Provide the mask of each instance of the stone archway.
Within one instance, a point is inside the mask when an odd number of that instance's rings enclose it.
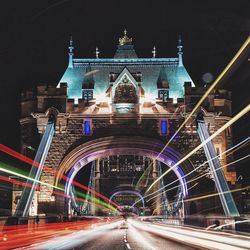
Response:
[[[157,160],[161,162],[170,167],[174,165],[181,158],[180,154],[171,148],[166,148],[162,153],[161,151],[164,145],[161,141],[155,139],[142,137],[120,136],[112,136],[110,137],[100,138],[85,143],[77,147],[73,150],[64,158],[59,167],[55,185],[59,183],[62,175],[68,173],[70,170],[71,174],[69,180],[66,186],[65,193],[67,196],[69,193],[69,189],[74,178],[80,169],[87,165],[89,162],[105,157],[115,155],[136,155],[140,156],[142,155],[152,159],[154,159],[158,156]],[[186,180],[184,175],[194,169],[189,162],[187,162],[181,166],[176,166],[173,170],[181,183],[182,191],[184,198],[188,195]]]
[[[145,202],[143,197],[140,193],[139,191],[133,190],[119,190],[121,191],[117,191],[112,194],[109,199],[111,202],[112,200],[116,195],[124,193],[129,194],[133,194],[139,197],[143,205],[143,209],[145,206]]]

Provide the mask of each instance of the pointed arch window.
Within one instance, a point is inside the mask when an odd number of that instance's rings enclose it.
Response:
[[[114,103],[137,103],[137,97],[136,90],[132,82],[130,81],[126,75],[125,75],[121,82],[118,85],[115,90]]]

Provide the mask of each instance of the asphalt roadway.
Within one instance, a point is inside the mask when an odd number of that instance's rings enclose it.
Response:
[[[36,242],[32,241],[33,244],[29,244],[15,249],[44,250],[66,250],[70,249],[77,250],[128,250],[133,249],[144,250],[162,250],[167,249],[172,250],[195,249],[203,249],[238,250],[250,250],[250,235],[240,235],[236,233],[231,233],[207,230],[183,226],[173,226],[155,222],[146,222],[130,218],[126,221],[122,220],[104,220],[100,223],[91,223],[87,227],[80,223],[75,223],[77,227],[73,224],[66,227],[62,224],[63,227],[60,231],[53,227],[50,232],[46,227],[39,235],[35,234],[31,237],[37,236]],[[7,234],[6,238],[6,242],[10,241]],[[13,241],[12,245],[17,243]]]
[[[96,238],[80,246],[73,249],[78,250],[86,250],[84,249],[93,250],[123,250],[127,249],[150,250],[166,249],[171,250],[185,250],[189,249],[190,250],[195,248],[188,247],[175,242],[145,231],[136,229],[133,227],[129,226],[128,229],[113,229],[104,233]]]

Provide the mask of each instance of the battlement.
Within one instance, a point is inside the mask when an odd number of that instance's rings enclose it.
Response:
[[[215,93],[215,99],[222,99],[231,100],[231,91],[230,91],[223,89],[217,89]]]
[[[30,90],[23,91],[21,94],[21,101],[20,106],[21,104],[21,118],[28,117],[32,112],[36,111],[37,102],[36,95],[36,91],[32,90],[34,89],[28,89]]]
[[[21,93],[21,102],[33,100],[37,99],[36,98],[36,92],[32,89],[28,89],[30,90],[26,90]]]
[[[218,89],[210,92],[210,93],[207,97],[202,104],[202,105],[207,111],[219,113],[226,116],[231,116],[231,92],[224,89]],[[186,109],[189,113],[206,92],[208,90],[209,86],[199,86],[193,87],[191,86],[191,82],[185,82],[184,86],[185,92],[185,104],[187,108],[188,109]]]
[[[54,96],[67,95],[67,83],[61,83],[59,88],[53,85],[38,85],[37,88],[37,96]]]
[[[48,85],[41,85],[37,86],[37,111],[40,112],[45,112],[48,108],[52,107],[56,108],[60,112],[66,112],[67,92],[67,83],[61,83],[60,87],[58,89],[56,86]]]

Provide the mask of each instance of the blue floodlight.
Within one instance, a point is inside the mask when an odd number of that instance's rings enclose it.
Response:
[[[84,135],[91,135],[91,124],[89,120],[85,120],[84,123]]]
[[[167,120],[161,120],[160,129],[161,127],[161,135],[167,135],[168,125]]]

